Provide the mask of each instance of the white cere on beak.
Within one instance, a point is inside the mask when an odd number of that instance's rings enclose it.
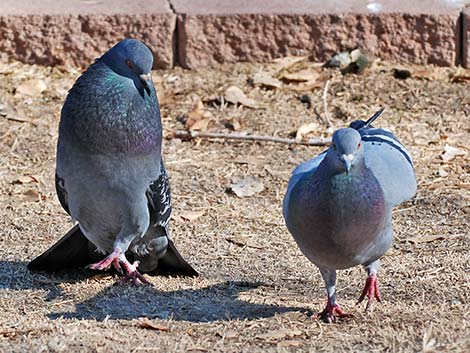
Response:
[[[341,158],[344,162],[346,167],[346,171],[349,173],[352,163],[352,162],[354,159],[354,155],[352,154],[343,154],[342,153]]]
[[[151,73],[146,73],[148,74],[140,74],[139,76],[141,80],[145,82],[149,82],[151,79]]]

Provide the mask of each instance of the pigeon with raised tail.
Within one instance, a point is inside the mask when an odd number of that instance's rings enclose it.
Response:
[[[417,189],[413,165],[409,152],[388,129],[374,128],[371,124],[382,114],[382,108],[367,121],[354,121],[349,127],[336,130],[328,149],[314,158],[297,166],[290,179],[283,203],[283,214],[289,231],[306,257],[319,268],[325,283],[327,294],[327,306],[319,315],[324,321],[331,322],[337,317],[347,317],[352,316],[341,309],[336,300],[335,290],[337,270],[363,265],[368,275],[365,286],[359,298],[358,304],[368,297],[366,311],[374,300],[381,301],[377,278],[379,260],[390,248],[393,240],[392,219],[392,208],[413,197]]]
[[[153,274],[196,276],[197,272],[183,259],[169,238],[168,224],[171,212],[171,202],[168,178],[162,159],[162,127],[158,100],[151,76],[153,56],[149,48],[139,41],[131,39],[125,39],[115,45],[85,71],[70,90],[62,109],[57,150],[56,189],[61,205],[78,224],[51,248],[28,265],[28,269],[54,271],[69,267],[81,266],[94,262],[89,268],[97,270],[106,270],[112,267],[125,274],[122,281],[134,284],[149,283],[140,271]]]

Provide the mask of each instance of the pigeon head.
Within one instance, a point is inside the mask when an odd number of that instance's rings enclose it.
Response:
[[[119,75],[124,76],[134,81],[136,88],[143,93],[144,89],[150,96],[150,87],[154,85],[151,80],[151,71],[153,63],[153,56],[150,50],[146,45],[139,41],[134,39],[124,39],[118,43],[101,57],[101,61],[105,63],[108,67]]]
[[[363,148],[360,134],[354,128],[343,128],[338,130],[333,134],[332,141],[328,151],[329,160],[338,172],[344,172],[348,173],[363,161]]]

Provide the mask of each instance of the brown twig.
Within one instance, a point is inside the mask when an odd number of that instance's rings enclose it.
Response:
[[[179,130],[175,131],[171,131],[167,138],[171,139],[174,138],[191,139],[200,138],[205,139],[209,139],[216,138],[214,139],[235,140],[260,141],[272,142],[293,145],[323,146],[329,145],[332,139],[328,138],[318,138],[306,140],[305,141],[293,139],[270,136],[253,135],[241,134],[231,133],[233,134],[210,132],[203,132]]]
[[[327,80],[325,83],[322,96],[323,105],[324,113],[324,117],[326,124],[327,122],[327,127],[331,127],[332,126],[331,122],[329,118],[328,106],[327,101],[328,89],[330,84],[330,80]]]

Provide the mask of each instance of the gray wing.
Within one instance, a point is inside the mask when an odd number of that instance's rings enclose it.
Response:
[[[290,197],[292,190],[296,184],[302,177],[315,171],[326,156],[327,149],[320,154],[312,159],[300,164],[295,168],[289,181],[286,193],[284,198],[283,205],[283,214],[285,219],[287,220],[288,208]]]
[[[149,233],[156,237],[153,241],[157,248],[159,243],[163,248],[151,253],[146,256],[138,257],[141,263],[141,268],[146,269],[146,273],[161,275],[198,276],[198,274],[184,259],[180,254],[173,243],[169,238],[169,229],[168,225],[170,218],[172,209],[169,179],[162,159],[160,163],[161,168],[159,178],[150,185],[146,195],[148,199],[151,224],[155,231]],[[167,241],[161,241],[163,235]]]
[[[417,186],[412,159],[408,151],[399,141],[392,132],[386,129],[374,128],[365,128],[359,130],[364,146],[365,161],[366,165],[373,173],[379,182],[384,192],[385,200],[389,206],[393,207],[409,199],[416,194]]]
[[[68,204],[67,194],[64,181],[56,172],[55,177],[55,182],[56,192],[60,203],[64,210],[70,215]]]
[[[156,227],[162,227],[168,233],[168,225],[170,218],[172,209],[170,187],[168,175],[165,168],[162,160],[160,163],[160,174],[158,179],[151,183],[147,192],[147,198],[149,202],[149,207],[151,224]]]

